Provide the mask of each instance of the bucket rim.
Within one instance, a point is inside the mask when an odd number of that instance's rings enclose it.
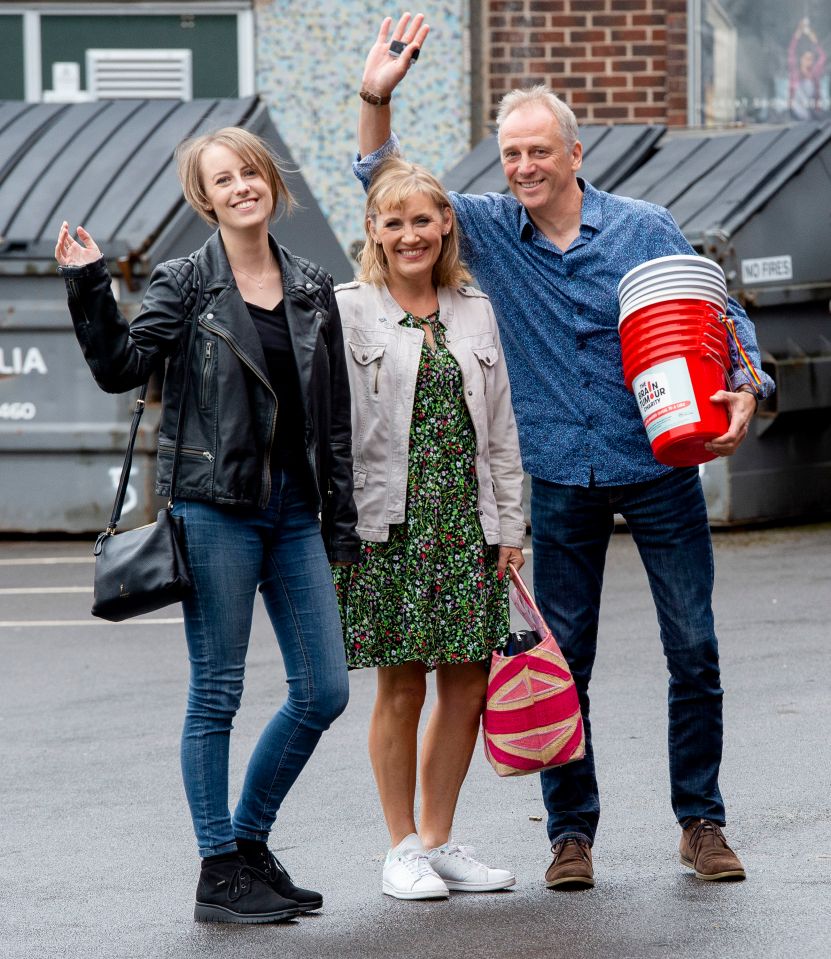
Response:
[[[691,302],[705,304],[711,307],[721,313],[725,313],[727,306],[726,302],[722,305],[711,301],[692,297],[684,297],[677,300],[658,300],[637,304],[629,304],[626,308],[621,310],[619,317],[618,327],[619,331],[623,322],[633,314],[638,312],[643,309],[665,303],[680,302]]]
[[[677,302],[681,300],[692,300],[710,304],[714,307],[720,308],[720,312],[724,312],[727,304],[726,298],[719,297],[712,291],[703,291],[688,289],[678,291],[672,298],[655,294],[621,300],[619,307],[621,313],[629,313],[645,307],[667,303]]]
[[[640,319],[635,322],[620,322],[618,331],[622,342],[637,336],[661,335],[665,332],[671,330],[677,331],[679,335],[685,335],[690,332],[694,332],[709,329],[721,331],[725,328],[714,318],[689,318],[687,322],[681,324],[676,320],[660,317],[654,317],[645,319]]]
[[[725,285],[704,277],[675,280],[671,283],[665,283],[661,281],[651,281],[630,287],[619,294],[618,298],[621,303],[636,298],[661,292],[671,295],[676,291],[688,289],[703,290],[716,293],[722,298],[727,297],[727,290]]]
[[[683,264],[706,273],[724,278],[724,272],[720,265],[706,257],[695,254],[673,254],[647,260],[626,272],[619,282],[618,290],[632,282],[632,279],[640,275],[652,272],[671,272],[673,266]]]

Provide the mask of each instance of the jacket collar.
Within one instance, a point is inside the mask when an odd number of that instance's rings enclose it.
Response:
[[[385,284],[377,289],[382,308],[382,316],[388,323],[397,324],[404,316],[406,312],[393,297]],[[449,287],[440,287],[438,290],[439,320],[446,329],[451,324],[454,309],[452,291]]]
[[[228,287],[236,287],[236,282],[226,254],[220,231],[216,229],[198,252],[198,264],[203,277],[205,292],[214,291]],[[313,296],[321,285],[304,273],[286,248],[277,243],[273,236],[269,233],[269,244],[279,264],[285,295],[301,290],[308,296]]]

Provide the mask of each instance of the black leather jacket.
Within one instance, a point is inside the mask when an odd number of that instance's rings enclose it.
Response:
[[[204,286],[190,373],[175,496],[230,505],[267,505],[271,493],[270,456],[277,420],[277,400],[271,388],[260,339],[235,282],[218,230],[195,255]],[[305,412],[305,438],[311,499],[321,516],[324,540],[330,560],[355,562],[359,551],[352,481],[350,399],[340,320],[331,277],[314,264],[294,255],[269,238],[281,269],[286,310]],[[61,267],[77,338],[98,385],[107,392],[124,392],[140,385],[167,359],[160,424],[156,492],[169,497],[172,459],[181,394],[188,333],[196,293],[191,258],[173,259],[155,268],[138,316],[130,325],[118,311],[111,289],[109,272],[103,259],[84,267]]]

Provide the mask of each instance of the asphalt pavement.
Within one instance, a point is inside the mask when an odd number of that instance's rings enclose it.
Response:
[[[297,881],[323,890],[324,911],[287,924],[270,926],[199,925],[191,920],[198,864],[178,769],[178,740],[188,675],[179,610],[174,609],[115,627],[89,617],[92,567],[88,542],[0,542],[0,958],[19,959],[227,959],[363,957],[509,957],[519,959],[779,959],[824,959],[831,954],[831,845],[829,659],[831,648],[831,525],[715,534],[717,573],[716,608],[725,690],[726,743],[721,783],[728,807],[727,835],[746,863],[748,880],[734,885],[699,882],[677,862],[678,829],[669,808],[666,754],[666,674],[646,579],[627,533],[615,535],[610,549],[591,713],[604,812],[594,850],[597,888],[581,892],[548,892],[541,880],[550,859],[537,776],[500,780],[485,761],[479,744],[462,794],[455,833],[486,860],[515,869],[518,883],[511,892],[453,896],[447,902],[405,903],[381,895],[381,874],[387,839],[366,752],[366,731],[375,686],[371,671],[352,673],[350,707],[328,732],[281,811],[271,845]],[[282,666],[262,608],[258,603],[248,665],[246,693],[232,740],[232,789],[237,789],[256,736],[284,694]]]

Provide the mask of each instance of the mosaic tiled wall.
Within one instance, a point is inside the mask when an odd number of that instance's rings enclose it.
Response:
[[[351,172],[351,161],[356,151],[356,129],[359,101],[358,94],[365,56],[385,15],[398,16],[402,10],[371,0],[326,0],[306,3],[301,0],[276,0],[256,7],[257,57],[257,90],[270,105],[276,125],[345,250],[362,235],[363,192]],[[470,98],[467,59],[467,0],[430,0],[429,9],[430,35],[418,63],[399,87],[393,102],[393,124],[410,156],[441,176],[468,152],[470,140]]]

